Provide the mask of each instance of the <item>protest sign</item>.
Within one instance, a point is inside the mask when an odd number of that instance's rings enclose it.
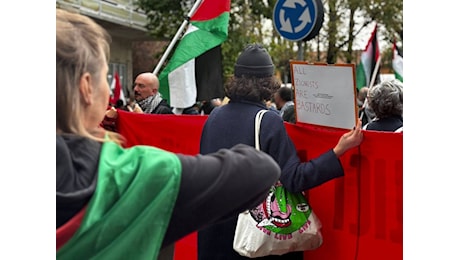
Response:
[[[296,112],[297,122],[306,123],[336,128],[347,129],[351,129],[356,125],[357,119],[357,113],[355,78],[355,68],[353,64],[336,64],[332,65],[322,64],[311,64],[300,61],[290,61],[292,82],[294,90],[294,99]]]

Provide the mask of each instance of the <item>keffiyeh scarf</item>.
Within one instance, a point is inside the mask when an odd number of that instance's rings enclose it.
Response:
[[[157,95],[151,96],[138,102],[138,104],[144,113],[148,113],[151,114],[162,100],[160,93],[155,94]]]

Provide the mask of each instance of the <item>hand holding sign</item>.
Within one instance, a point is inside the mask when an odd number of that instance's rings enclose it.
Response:
[[[333,149],[334,153],[339,157],[345,153],[348,150],[357,146],[361,144],[363,138],[363,134],[361,130],[362,126],[361,120],[357,122],[359,123],[350,131],[342,135],[337,144]]]

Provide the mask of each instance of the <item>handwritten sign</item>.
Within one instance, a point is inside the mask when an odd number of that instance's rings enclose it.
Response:
[[[343,129],[352,129],[355,125],[357,121],[356,87],[355,80],[355,68],[354,64],[336,64],[332,65],[322,64],[311,64],[300,61],[290,61],[293,88],[295,93],[294,98],[297,120],[299,122]]]

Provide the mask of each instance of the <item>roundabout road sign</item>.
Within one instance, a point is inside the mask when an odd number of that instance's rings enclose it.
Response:
[[[295,41],[314,38],[317,35],[322,25],[324,12],[321,0],[278,0],[275,6],[273,14],[273,19],[276,31],[283,37],[291,41]]]

